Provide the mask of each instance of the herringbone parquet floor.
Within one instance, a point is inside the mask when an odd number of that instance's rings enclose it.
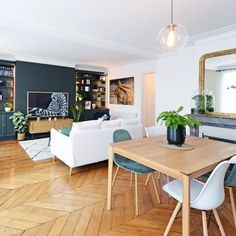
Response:
[[[0,142],[0,236],[16,235],[29,236],[37,235],[42,236],[48,235],[53,236],[61,235],[88,236],[104,235],[109,236],[142,236],[163,235],[164,230],[176,203],[173,199],[169,197],[161,190],[161,205],[157,204],[154,192],[151,184],[145,187],[144,183],[146,176],[139,176],[139,199],[140,217],[134,217],[133,188],[130,188],[130,174],[124,171],[120,172],[114,188],[112,202],[112,211],[107,211],[106,206],[107,182],[107,164],[94,165],[75,169],[73,174],[70,178],[68,175],[68,168],[58,160],[53,165],[51,160],[45,161],[34,162],[29,159],[27,155],[15,141]],[[220,208],[219,212],[225,229],[228,235],[236,235],[236,231],[233,226],[233,222],[229,200],[227,195],[224,205]],[[201,218],[197,211],[194,211],[192,216],[191,235],[201,235]],[[181,235],[181,218],[178,218],[175,222],[170,235]],[[209,228],[209,235],[220,235],[218,229],[214,223],[210,223]],[[163,175],[161,179],[161,184],[165,183],[165,178]]]

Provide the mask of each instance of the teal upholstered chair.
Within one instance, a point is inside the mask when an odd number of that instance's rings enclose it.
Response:
[[[135,211],[136,217],[138,214],[138,198],[137,179],[137,175],[140,174],[149,174],[151,175],[158,203],[160,203],[160,198],[158,193],[156,184],[153,173],[155,170],[131,160],[126,158],[123,156],[116,154],[115,153],[113,159],[117,167],[117,168],[114,176],[112,185],[114,184],[116,177],[120,167],[135,174]],[[121,129],[114,131],[113,136],[113,141],[114,143],[124,141],[130,140],[132,139],[128,131]]]
[[[236,227],[236,210],[234,198],[233,191],[233,187],[236,187],[236,165],[230,165],[229,169],[227,171],[225,176],[224,183],[225,187],[229,190],[230,202],[231,202],[232,212],[234,221],[235,229]],[[205,179],[207,179],[210,175],[211,174],[210,172],[202,176]]]

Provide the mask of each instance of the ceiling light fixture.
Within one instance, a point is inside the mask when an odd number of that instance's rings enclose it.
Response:
[[[188,39],[188,35],[187,31],[185,27],[179,24],[174,23],[173,18],[173,8],[174,8],[173,4],[173,0],[171,0],[171,17],[170,21],[172,21],[168,25],[163,27],[160,31],[157,36],[156,41],[157,44],[159,49],[164,52],[171,52],[178,51],[184,48],[187,43]]]

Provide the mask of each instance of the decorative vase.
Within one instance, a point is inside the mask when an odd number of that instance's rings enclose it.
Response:
[[[17,136],[17,140],[20,141],[24,140],[25,138],[25,133],[18,133]]]
[[[171,125],[167,127],[167,140],[169,144],[177,145],[178,146],[182,146],[180,145],[184,144],[186,137],[186,130],[185,126],[181,125],[178,126],[176,130],[173,125]]]

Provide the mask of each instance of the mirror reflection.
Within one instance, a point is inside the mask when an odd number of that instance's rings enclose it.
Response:
[[[215,112],[228,113],[236,113],[236,53],[231,55],[227,55],[210,58],[207,58],[205,62],[205,90],[212,91],[215,98]]]

